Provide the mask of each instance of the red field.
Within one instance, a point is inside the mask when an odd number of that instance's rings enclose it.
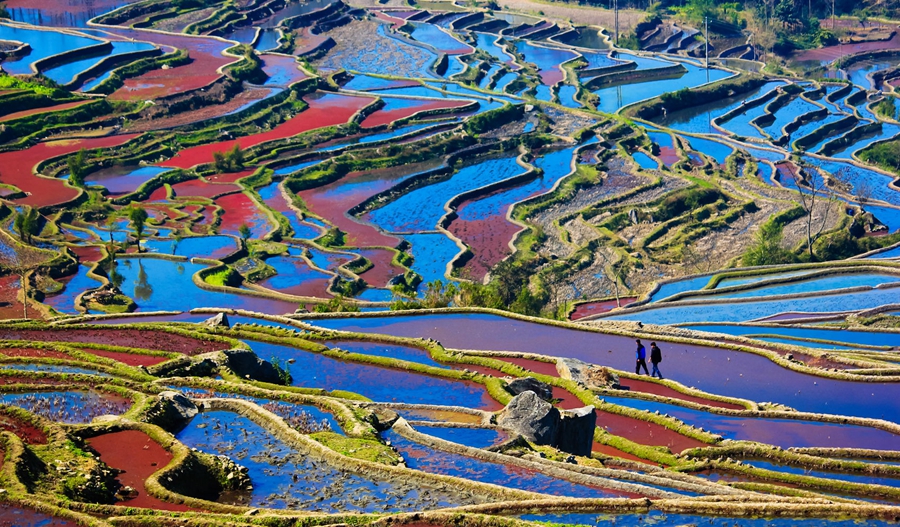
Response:
[[[128,134],[88,139],[64,140],[38,144],[25,150],[0,153],[0,181],[16,187],[29,194],[26,198],[18,199],[16,203],[37,207],[41,207],[63,203],[73,199],[78,195],[78,190],[67,186],[63,180],[39,177],[33,172],[36,165],[45,160],[70,154],[82,149],[108,148],[121,145],[134,138],[138,134]]]
[[[240,191],[242,187],[232,184],[212,184],[199,179],[195,179],[171,185],[175,197],[189,197],[189,196],[210,198],[227,193]]]
[[[129,29],[110,28],[106,30],[122,38],[148,42],[171,49],[187,49],[192,62],[166,70],[160,69],[148,72],[136,78],[126,80],[122,87],[109,97],[114,100],[151,100],[161,97],[201,88],[208,85],[222,76],[218,70],[237,59],[222,54],[231,44],[208,37],[195,37]]]
[[[346,123],[355,113],[374,101],[370,98],[318,92],[303,98],[310,105],[307,109],[289,120],[269,131],[223,142],[198,146],[181,151],[173,158],[161,164],[163,166],[181,168],[190,168],[201,164],[213,162],[213,152],[224,152],[232,148],[236,144],[245,149],[270,141],[291,137],[313,129]]]
[[[100,459],[110,467],[122,471],[117,478],[121,483],[137,490],[137,496],[118,503],[130,507],[145,507],[163,510],[186,511],[191,509],[184,505],[165,502],[149,494],[145,485],[146,479],[167,465],[173,456],[143,432],[135,430],[124,430],[122,431],[105,434],[89,439],[88,444],[99,453]]]
[[[364,128],[369,128],[391,123],[400,119],[410,117],[420,112],[432,110],[455,108],[459,108],[471,104],[471,102],[466,100],[448,100],[444,101],[440,100],[429,101],[424,99],[410,105],[392,109],[389,106],[374,113],[366,118],[360,125]]]
[[[229,344],[203,340],[161,331],[124,328],[98,328],[84,329],[66,328],[59,330],[49,331],[29,329],[3,328],[0,332],[0,339],[7,340],[25,340],[51,342],[72,342],[102,344],[182,353],[192,355],[227,349]]]
[[[47,107],[37,108],[11,113],[0,118],[0,122],[6,122],[25,117],[51,112],[61,111],[73,108],[87,104],[94,101],[87,100],[89,101],[76,101]]]

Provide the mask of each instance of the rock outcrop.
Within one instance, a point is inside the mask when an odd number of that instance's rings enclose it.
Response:
[[[607,368],[594,365],[577,359],[565,358],[561,358],[557,360],[557,370],[562,378],[569,379],[582,384],[590,388],[620,388],[619,379],[618,375]]]
[[[596,421],[596,413],[594,407],[590,406],[574,410],[565,410],[561,412],[550,403],[542,399],[534,391],[524,391],[515,397],[499,415],[497,420],[498,426],[515,433],[538,445],[548,445],[573,454],[583,456],[590,455]]]
[[[528,391],[534,392],[540,398],[546,401],[551,401],[553,397],[552,388],[549,384],[542,382],[532,377],[526,377],[522,378],[516,378],[507,382],[507,390],[514,395],[518,395]]]
[[[227,316],[224,312],[222,312],[204,321],[203,324],[208,327],[213,328],[219,328],[230,329],[231,325],[229,320]]]
[[[176,391],[166,391],[158,394],[157,400],[146,413],[146,421],[159,426],[167,430],[172,432],[180,430],[190,422],[199,412],[197,406],[187,397],[181,393]]]
[[[550,445],[554,444],[558,431],[560,416],[559,411],[548,402],[542,399],[532,391],[526,391],[513,398],[498,417],[498,425],[516,433],[539,445]]]
[[[282,372],[271,363],[259,358],[252,350],[248,350],[232,349],[223,352],[227,360],[227,366],[239,376],[252,380],[269,383],[283,385],[287,383]]]
[[[594,432],[596,426],[597,416],[594,406],[587,406],[582,408],[571,410],[564,410],[561,415],[556,447],[560,450],[581,456],[590,456],[592,448]]]

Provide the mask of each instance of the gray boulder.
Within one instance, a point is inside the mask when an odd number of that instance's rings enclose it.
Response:
[[[230,324],[229,320],[227,316],[224,312],[222,312],[204,321],[203,324],[211,328],[221,328],[230,329]]]
[[[146,416],[146,421],[159,426],[170,431],[177,431],[183,429],[199,412],[197,406],[188,398],[180,392],[174,391],[166,391],[158,394],[157,400],[148,410]]]
[[[564,410],[561,415],[556,447],[563,451],[580,456],[590,456],[592,448],[593,438],[597,419],[597,415],[593,406],[588,406],[572,410]]]
[[[561,358],[557,360],[557,370],[562,378],[570,379],[576,382],[581,383],[589,387],[610,388],[619,388],[619,376],[607,368],[594,365],[577,359],[567,358]]]
[[[533,391],[526,391],[515,396],[500,414],[497,421],[499,426],[519,434],[539,445],[553,445],[556,441],[560,417],[559,411],[549,403],[543,400]]]
[[[546,401],[552,400],[553,396],[552,391],[552,387],[548,384],[531,377],[526,377],[522,378],[516,378],[507,383],[507,390],[514,395],[518,395],[527,391],[533,392],[540,398]]]
[[[227,350],[223,352],[227,360],[227,366],[237,375],[248,379],[268,383],[285,385],[285,380],[277,368],[269,362],[259,358],[253,351],[236,349],[234,350]]]

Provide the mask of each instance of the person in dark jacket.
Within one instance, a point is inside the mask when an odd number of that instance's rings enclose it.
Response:
[[[658,368],[658,365],[662,360],[661,350],[660,349],[655,342],[651,342],[651,353],[650,358],[652,365],[652,370],[651,377],[656,377],[657,375],[659,379],[663,379],[663,378]]]
[[[642,366],[645,374],[649,374],[646,362],[646,351],[640,340],[641,339],[636,339],[637,348],[636,351],[636,374],[639,374]]]

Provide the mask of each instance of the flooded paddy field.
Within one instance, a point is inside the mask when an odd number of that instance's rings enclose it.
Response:
[[[845,19],[802,49],[780,62],[755,23],[739,27],[743,11],[711,24],[713,35],[661,5],[658,19],[625,5],[619,33],[604,6],[530,6],[527,0],[501,0],[496,9],[434,1],[416,5],[318,0],[207,2],[9,0],[0,37],[0,525],[221,525],[280,524],[525,526],[549,521],[569,525],[891,525],[900,517],[899,266],[900,194],[897,184],[896,36],[882,22]]]

